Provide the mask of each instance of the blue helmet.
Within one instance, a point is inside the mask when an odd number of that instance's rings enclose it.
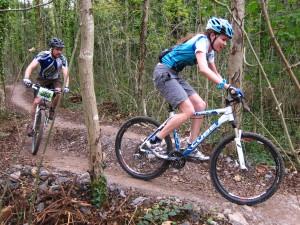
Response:
[[[206,30],[210,29],[216,32],[217,33],[226,35],[227,37],[231,39],[232,38],[234,33],[232,27],[232,26],[228,21],[228,20],[220,18],[213,17],[209,19],[206,28]]]
[[[49,47],[54,48],[52,47],[63,48],[65,47],[64,42],[60,39],[55,37],[53,38],[49,41]]]

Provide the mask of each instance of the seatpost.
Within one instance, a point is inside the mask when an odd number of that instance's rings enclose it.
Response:
[[[170,117],[174,116],[175,112],[175,110],[170,103],[169,105],[168,103],[168,107],[169,117]]]

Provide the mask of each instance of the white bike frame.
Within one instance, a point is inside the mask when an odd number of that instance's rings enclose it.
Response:
[[[227,122],[231,122],[235,121],[233,113],[232,106],[226,106],[228,107],[216,109],[197,112],[194,113],[194,116],[206,116],[217,115],[222,114],[219,119],[210,126],[202,135],[198,136],[196,140],[183,151],[182,154],[184,157],[188,156],[191,152],[195,150],[198,145],[212,133],[223,124]],[[236,148],[238,156],[240,168],[247,170],[245,163],[244,155],[241,143],[241,137],[242,131],[235,127],[234,126]],[[168,121],[175,115],[174,111],[170,111],[170,117],[157,128],[154,133],[153,133],[140,145],[144,146],[146,141],[147,141],[157,133],[164,128]],[[176,130],[174,130],[174,136],[176,148],[179,148],[180,144],[178,135]],[[154,151],[152,153],[158,157],[164,159],[168,159],[168,156],[162,155]],[[146,151],[141,147],[140,147],[140,151]]]
[[[200,143],[218,128],[223,124],[227,122],[231,122],[235,120],[233,113],[232,106],[226,106],[228,107],[212,110],[208,110],[199,112],[195,112],[194,115],[197,116],[223,114],[219,119],[215,122],[201,135],[183,152],[184,157],[185,156],[192,152]],[[242,130],[237,129],[239,128],[234,127],[236,148],[238,155],[240,167],[242,169],[246,169],[244,155],[241,143],[241,138]]]

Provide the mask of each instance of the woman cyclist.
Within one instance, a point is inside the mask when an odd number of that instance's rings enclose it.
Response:
[[[202,111],[206,109],[206,104],[203,100],[189,84],[186,80],[183,79],[179,73],[185,66],[198,65],[199,72],[210,80],[217,84],[218,89],[226,89],[230,86],[217,70],[214,61],[215,52],[219,52],[226,47],[227,43],[233,36],[233,30],[231,24],[225,19],[213,17],[209,19],[206,28],[205,34],[196,34],[186,40],[163,52],[160,56],[160,61],[156,66],[153,73],[153,78],[155,86],[166,100],[174,108],[178,107],[180,112],[174,115],[160,132],[146,143],[151,150],[159,152],[163,150],[162,140],[171,132],[193,116],[195,111]],[[203,118],[192,119],[191,131],[188,141],[188,145],[196,139],[199,134]],[[190,156],[197,160],[209,160],[209,157],[204,155],[199,149],[192,152]],[[234,88],[235,92],[240,92],[238,88]]]

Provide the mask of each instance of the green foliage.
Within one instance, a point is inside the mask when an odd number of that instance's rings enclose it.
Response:
[[[137,225],[167,224],[177,225],[182,224],[227,224],[226,221],[218,219],[213,215],[208,214],[201,211],[195,211],[192,204],[187,204],[175,202],[171,199],[164,199],[145,208],[140,209],[141,211],[138,210],[136,214],[137,216],[135,221]]]
[[[108,197],[107,182],[107,181],[104,175],[103,175],[98,178],[92,181],[91,186],[92,200],[92,204],[98,207],[100,207],[107,202]]]
[[[186,204],[182,206],[176,205],[171,205],[164,201],[160,201],[159,203],[153,205],[152,208],[148,209],[145,215],[138,221],[138,225],[159,224],[161,224],[166,221],[174,221],[172,224],[178,224],[175,221],[180,221],[181,219],[186,217],[187,212],[192,210],[193,208],[191,204]]]
[[[166,0],[164,3],[163,7],[163,11],[168,20],[175,23],[175,24],[179,23],[179,21],[183,23],[187,22],[188,16],[189,16],[189,12],[183,0]]]

